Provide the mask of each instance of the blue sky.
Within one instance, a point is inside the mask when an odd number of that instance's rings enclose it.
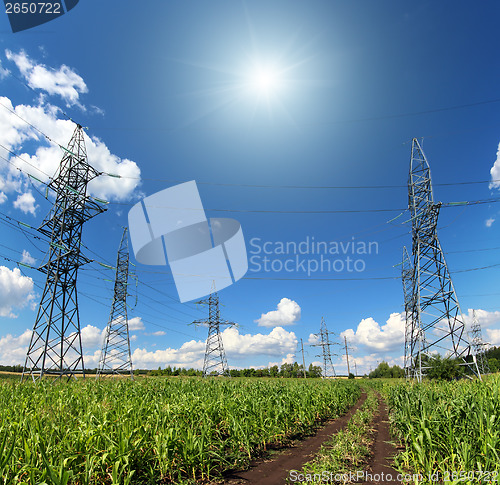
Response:
[[[246,277],[220,293],[223,317],[240,325],[223,333],[230,367],[260,366],[298,359],[297,342],[312,343],[323,316],[334,333],[347,336],[360,373],[371,370],[381,359],[400,364],[403,350],[402,293],[398,264],[403,245],[412,245],[406,215],[387,223],[407,208],[407,181],[412,137],[419,137],[431,166],[435,199],[444,202],[498,198],[498,188],[487,182],[500,177],[499,143],[500,71],[496,21],[500,8],[495,2],[485,2],[480,10],[470,2],[378,2],[296,1],[136,2],[87,0],[59,19],[22,33],[11,34],[6,14],[0,16],[0,109],[1,143],[23,158],[22,162],[0,148],[1,257],[0,334],[0,364],[22,363],[44,280],[35,270],[14,270],[20,258],[43,260],[44,246],[5,223],[5,215],[37,227],[51,208],[40,187],[15,169],[12,164],[43,179],[26,161],[52,174],[62,153],[16,115],[9,108],[60,144],[66,144],[73,129],[67,116],[88,127],[89,163],[124,178],[103,177],[93,193],[110,201],[109,210],[84,226],[84,241],[91,258],[113,264],[128,210],[139,199],[182,181],[196,180],[208,217],[233,217],[241,223],[250,257],[254,242],[351,241],[377,243],[377,253],[362,256],[364,271],[317,272],[308,276],[303,271],[257,272],[251,263]],[[499,207],[494,203],[442,209],[439,233],[463,312],[476,308],[486,341],[500,345],[500,316],[497,285],[499,267],[472,271],[462,271],[499,264]],[[205,316],[205,310],[191,303],[180,304],[169,268],[137,266],[139,283],[137,306],[131,311],[134,360],[137,368],[179,365],[202,367],[206,330],[188,324]],[[79,286],[86,366],[96,367],[102,331],[107,322],[112,295],[111,272],[94,263],[80,273]],[[274,79],[275,87],[259,88],[256,72]],[[319,362],[316,348],[307,346],[306,363]],[[338,372],[345,372],[345,362],[339,357],[334,360]],[[319,214],[318,211],[361,211]]]

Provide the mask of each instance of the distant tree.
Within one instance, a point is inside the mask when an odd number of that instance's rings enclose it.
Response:
[[[269,372],[270,376],[273,377],[278,377],[279,373],[279,367],[277,365],[273,365],[275,366],[270,367]]]
[[[355,375],[351,372],[350,374],[349,372],[348,379],[355,379]]]
[[[318,378],[322,376],[322,368],[319,366],[315,366],[311,363],[308,369],[307,373],[307,377],[314,378]]]
[[[384,362],[381,362],[376,369],[369,373],[368,377],[371,379],[374,378],[397,378],[404,377],[404,370],[397,365],[390,367],[388,363]]]
[[[488,359],[494,358],[500,361],[500,347],[492,347],[486,351],[485,354]]]
[[[397,365],[394,365],[391,369],[391,377],[396,378],[401,378],[405,376],[404,369],[403,369]]]
[[[280,376],[283,377],[287,378],[292,377],[292,364],[285,363],[281,365],[280,372]]]
[[[499,371],[500,369],[500,360],[499,360],[496,358],[489,358],[488,361],[489,367],[491,372],[494,373]]]
[[[456,359],[446,358],[442,358],[439,354],[437,356],[429,360],[428,364],[429,368],[426,373],[427,377],[431,379],[447,380],[449,381],[457,378],[462,375],[462,371]]]

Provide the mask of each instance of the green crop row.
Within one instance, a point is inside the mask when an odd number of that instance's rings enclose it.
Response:
[[[124,484],[175,483],[188,480],[205,480],[219,476],[225,470],[242,467],[269,445],[287,441],[290,437],[309,432],[320,420],[342,414],[359,398],[360,390],[356,383],[314,380],[280,381],[225,379],[170,378],[166,379],[146,379],[134,382],[124,381],[97,382],[91,379],[65,384],[0,382],[0,483],[9,484],[21,483],[74,484]]]
[[[405,446],[405,451],[398,456],[397,463],[401,471],[421,473],[423,477],[438,476],[443,479],[459,476],[461,471],[464,478],[447,483],[482,483],[480,477],[495,476],[500,480],[500,379],[497,375],[484,381],[432,382],[400,384],[387,387],[388,403],[390,407],[393,430]],[[420,483],[435,481],[424,478]]]

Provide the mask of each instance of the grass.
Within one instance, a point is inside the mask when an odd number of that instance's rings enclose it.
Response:
[[[0,380],[0,484],[41,483],[62,485],[182,483],[207,480],[219,477],[225,470],[243,467],[271,444],[286,443],[289,439],[308,433],[322,420],[342,414],[359,398],[359,385],[350,381],[229,379],[159,378],[133,382],[125,381],[97,382],[93,379],[71,383],[21,383],[11,380]]]

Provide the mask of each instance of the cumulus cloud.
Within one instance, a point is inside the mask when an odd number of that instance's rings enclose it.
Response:
[[[490,189],[493,188],[499,188],[500,186],[500,143],[498,146],[496,159],[490,171],[491,176],[492,180],[489,185]]]
[[[162,336],[166,335],[166,332],[164,331],[157,331],[155,332],[145,334],[148,336]]]
[[[36,205],[35,200],[30,190],[29,191],[19,195],[13,203],[14,208],[21,210],[24,214],[31,213],[32,215],[36,215],[36,210],[38,206]]]
[[[81,335],[82,347],[87,348],[94,348],[98,346],[102,346],[103,341],[105,332],[105,329],[100,329],[92,325],[88,325],[81,329]]]
[[[308,341],[307,343],[310,345],[315,345],[319,343],[320,341],[319,335],[311,333],[309,336]]]
[[[287,361],[293,359],[297,343],[297,338],[293,332],[288,332],[280,327],[274,328],[268,335],[258,334],[241,334],[237,328],[231,327],[225,329],[222,334],[226,354],[231,366],[231,361],[242,359],[248,356],[265,355],[280,357],[284,355]],[[152,351],[145,348],[133,350],[132,359],[136,368],[154,368],[160,366],[192,367],[202,369],[206,345],[205,340],[191,340],[176,348],[169,348]]]
[[[405,322],[404,315],[400,313],[392,313],[386,323],[387,324],[381,326],[371,317],[361,320],[356,330],[348,329],[341,333],[341,337],[345,337],[352,343],[366,346],[368,348],[379,352],[383,352],[395,349],[401,347],[404,343],[404,336]]]
[[[4,167],[5,177],[1,188],[4,192],[15,191],[21,192],[26,178],[18,169],[34,175],[45,183],[57,173],[63,153],[58,144],[50,144],[33,128],[22,121],[14,114],[6,110],[0,110],[0,144],[4,145],[8,150],[20,150],[27,142],[36,141],[37,147],[34,153],[21,152],[19,156],[10,158],[11,165]],[[112,153],[103,141],[96,137],[89,137],[85,135],[85,141],[89,164],[100,172],[116,175],[116,177],[103,175],[91,181],[88,188],[90,194],[97,197],[112,200],[125,200],[129,198],[140,182],[140,170],[136,163],[128,159],[120,157]],[[62,120],[57,117],[57,110],[51,106],[30,106],[22,105],[14,106],[8,98],[0,96],[0,102],[34,126],[38,127],[53,140],[65,147],[72,136],[75,129],[74,123],[69,120]],[[8,159],[10,154],[2,149],[0,154]]]
[[[15,308],[23,308],[35,298],[33,291],[34,284],[32,279],[22,275],[18,267],[11,270],[4,266],[0,266],[0,316],[5,317],[14,318],[17,316],[11,312]]]
[[[280,362],[269,362],[267,366],[268,368],[275,366],[281,367],[281,365],[286,364],[293,364],[296,360],[296,358],[295,353],[290,353],[283,357]],[[313,365],[322,365],[320,364],[322,363],[318,364],[313,363]]]
[[[486,340],[488,344],[495,345],[500,345],[500,329],[486,329]]]
[[[0,365],[13,365],[24,364],[25,359],[32,332],[33,331],[27,329],[18,337],[8,334],[0,338]]]
[[[22,258],[21,262],[25,263],[29,265],[33,265],[36,261],[36,259],[32,257],[28,250],[23,250],[22,254]]]
[[[49,68],[43,64],[37,63],[33,60],[22,50],[16,53],[6,49],[6,56],[8,60],[13,61],[28,84],[31,88],[43,90],[50,95],[58,95],[66,102],[67,106],[75,105],[79,105],[79,100],[80,94],[87,93],[88,89],[82,77],[69,67],[63,64],[57,69]]]
[[[269,327],[273,327],[289,325],[293,325],[299,321],[301,316],[301,308],[296,302],[287,298],[282,298],[278,304],[276,310],[261,314],[261,317],[255,321],[260,326]]]
[[[494,218],[490,218],[485,221],[486,228],[487,227],[491,227],[492,225],[495,221],[495,219]]]
[[[485,310],[479,309],[468,309],[468,313],[464,314],[464,318],[465,322],[468,327],[473,323],[473,312],[475,312],[476,319],[483,329],[489,327],[496,326],[500,326],[500,311],[489,312]]]
[[[42,90],[41,96],[31,104],[21,104],[16,106],[8,97],[0,96],[0,102],[6,109],[0,109],[0,142],[5,148],[0,148],[0,155],[9,161],[9,164],[0,160],[0,204],[4,202],[9,194],[18,194],[17,199],[13,196],[14,206],[25,212],[34,214],[36,209],[26,173],[30,173],[45,183],[57,173],[63,152],[59,146],[66,146],[71,138],[75,129],[74,123],[66,119],[59,119],[62,110],[46,101],[46,94],[59,95],[69,104],[80,104],[80,95],[88,91],[85,81],[70,68],[66,66],[53,69],[35,62],[23,51],[17,53],[6,51],[7,58],[15,64],[31,87]],[[141,172],[137,164],[131,160],[112,153],[104,141],[97,137],[84,135],[89,162],[97,171],[115,176],[102,175],[91,181],[88,188],[90,195],[111,201],[116,200],[121,201],[130,199],[140,183]],[[18,153],[18,157],[12,156],[11,151]],[[47,139],[36,128],[48,136]],[[95,112],[99,109],[94,107],[91,111]],[[31,183],[39,184],[32,179]]]
[[[134,317],[130,319],[129,318],[128,323],[129,331],[133,331],[144,330],[145,328],[144,324],[142,321],[141,317]]]

